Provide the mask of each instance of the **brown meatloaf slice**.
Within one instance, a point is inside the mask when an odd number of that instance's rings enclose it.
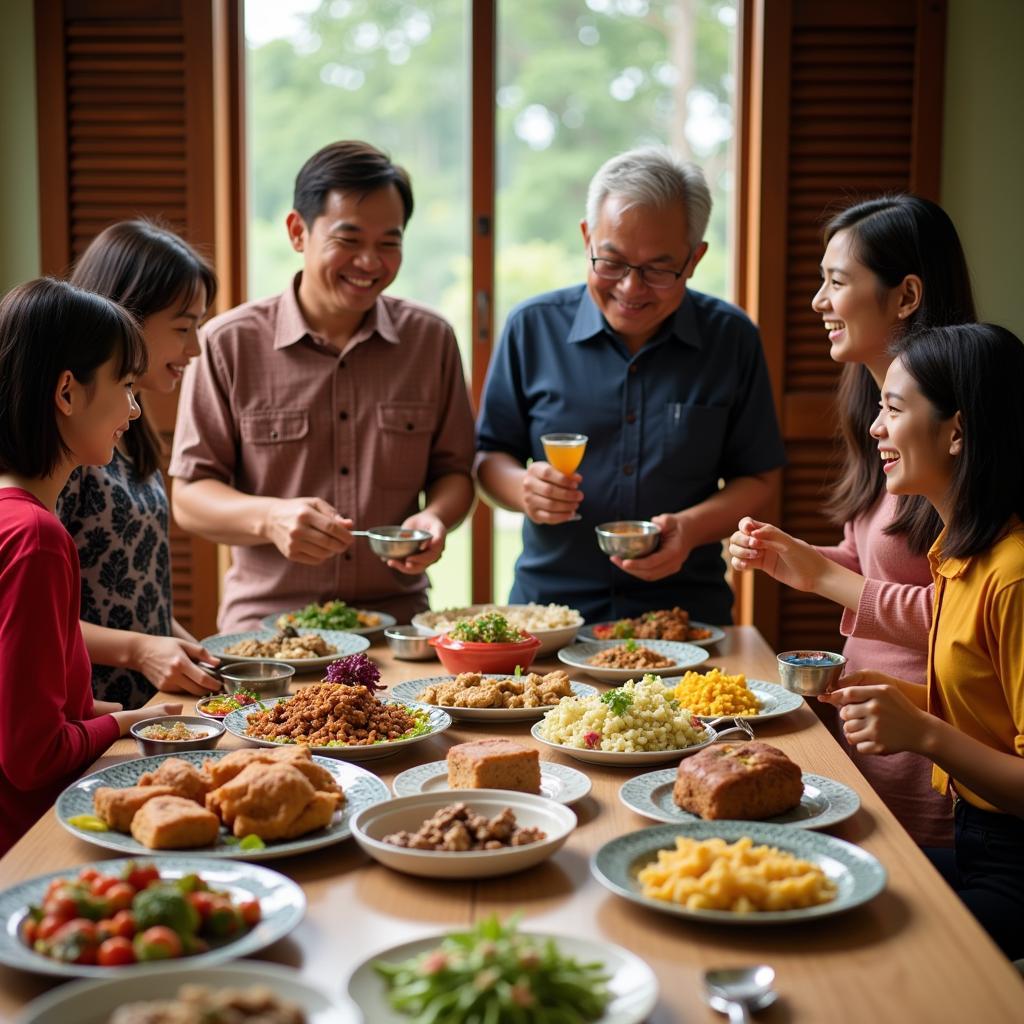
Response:
[[[492,738],[458,744],[449,749],[447,759],[449,785],[451,789],[489,788],[512,790],[540,794],[540,776],[539,757],[536,750],[506,738]]]
[[[681,761],[673,791],[674,802],[683,809],[707,819],[759,820],[776,816],[798,805],[803,793],[801,769],[781,751],[767,743],[751,741],[739,744],[717,744]]]

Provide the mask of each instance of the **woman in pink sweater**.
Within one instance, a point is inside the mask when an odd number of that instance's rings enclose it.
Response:
[[[79,624],[80,586],[77,548],[52,511],[72,469],[81,464],[100,465],[110,461],[115,443],[139,414],[132,392],[135,376],[146,368],[146,349],[135,322],[116,304],[63,282],[41,279],[14,289],[0,303],[0,854],[4,853],[51,806],[59,792],[135,722],[159,714],[180,712],[181,704],[123,712],[120,705],[93,701],[91,669]]]
[[[931,575],[926,553],[942,527],[936,511],[921,497],[887,495],[878,450],[869,430],[878,410],[881,384],[892,360],[890,346],[910,331],[973,321],[976,313],[961,243],[950,219],[938,205],[914,195],[898,195],[861,202],[839,213],[826,227],[821,286],[811,305],[822,317],[833,360],[844,364],[838,396],[841,432],[845,455],[842,476],[826,508],[833,520],[844,525],[844,540],[836,547],[813,547],[768,524],[745,517],[730,540],[731,561],[735,570],[761,569],[787,585],[827,597],[844,607],[841,625],[849,671],[873,668],[924,686],[927,674],[926,655],[932,603]],[[897,754],[879,759],[850,754],[911,836],[922,846],[939,847],[953,843],[950,803],[930,788],[930,762],[916,754]]]

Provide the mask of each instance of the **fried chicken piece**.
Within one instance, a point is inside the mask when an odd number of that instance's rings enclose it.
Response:
[[[220,760],[207,760],[204,764],[203,768],[211,783],[211,788],[217,788],[229,782],[252,763],[263,764],[306,762],[311,763],[311,753],[306,745],[288,744],[277,749],[263,748],[248,748],[233,751]]]
[[[284,763],[268,764],[253,763],[247,767],[230,781],[207,795],[206,807],[221,817],[225,824],[239,837],[254,834],[265,840],[291,839],[328,825],[341,798],[340,792],[317,791],[297,765]]]
[[[211,845],[217,839],[220,829],[220,822],[216,815],[198,805],[193,801],[177,796],[169,795],[155,797],[144,804],[132,820],[131,833],[136,840],[151,849],[188,849]]]
[[[98,787],[93,795],[93,803],[96,814],[112,829],[126,834],[130,831],[134,817],[143,805],[158,796],[175,795],[170,787],[160,785],[140,786],[124,788]]]
[[[204,807],[206,794],[212,787],[208,776],[188,762],[176,757],[171,757],[162,762],[156,771],[144,773],[138,781],[138,786],[150,786],[157,785],[170,788],[175,795],[191,800]]]

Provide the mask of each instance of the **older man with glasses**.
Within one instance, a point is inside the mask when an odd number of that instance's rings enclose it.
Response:
[[[708,246],[704,238],[712,201],[701,169],[679,161],[667,150],[652,147],[630,151],[606,161],[591,181],[582,233],[588,266],[587,283],[531,298],[511,312],[489,371],[477,428],[477,479],[485,494],[498,505],[525,513],[523,547],[510,600],[569,603],[591,621],[637,615],[648,610],[681,605],[697,620],[718,624],[731,623],[732,594],[725,580],[720,541],[743,515],[762,505],[770,493],[769,473],[783,464],[784,453],[758,330],[737,307],[686,287]],[[662,530],[659,548],[639,559],[607,558],[597,547],[593,527],[606,521],[651,518]],[[554,432],[579,432],[590,439],[580,473],[564,474],[546,461],[540,436]]]

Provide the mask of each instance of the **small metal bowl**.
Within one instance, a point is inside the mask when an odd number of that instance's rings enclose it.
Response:
[[[213,750],[226,730],[224,724],[208,718],[196,716],[177,715],[158,717],[144,720],[131,726],[130,733],[136,740],[140,753],[145,756],[200,750]],[[203,733],[202,737],[192,740],[166,740],[152,739],[142,735],[143,730],[154,725],[173,726],[176,722],[180,722],[193,731]]]
[[[603,523],[595,528],[599,546],[603,552],[611,556],[617,555],[627,559],[643,557],[650,554],[657,548],[660,541],[661,527],[652,522],[639,520],[629,520]]]
[[[846,658],[840,654],[818,650],[795,650],[778,654],[777,658],[781,683],[784,688],[803,696],[812,696],[826,693],[831,685],[838,681],[846,664]],[[788,659],[820,659],[823,664],[799,665]]]
[[[265,661],[245,662],[230,664],[222,667],[219,674],[223,681],[223,690],[227,693],[233,693],[240,689],[246,689],[260,697],[282,696],[288,693],[289,684],[296,671],[294,667],[282,662],[269,660]]]
[[[371,550],[382,559],[401,559],[417,553],[425,543],[431,541],[431,534],[426,531],[398,526],[382,526],[372,528],[366,531]]]
[[[412,625],[401,625],[385,629],[384,634],[388,646],[396,658],[402,660],[430,660],[436,657],[435,650],[429,645],[428,640],[434,633],[427,633]]]

